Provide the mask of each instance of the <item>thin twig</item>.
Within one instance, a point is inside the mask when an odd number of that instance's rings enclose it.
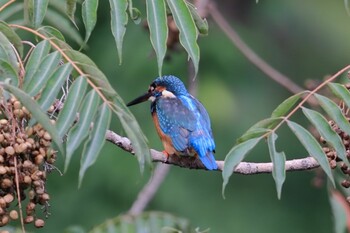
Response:
[[[205,170],[205,168],[199,160],[193,157],[182,157],[174,155],[170,155],[167,159],[167,156],[161,152],[153,149],[151,149],[152,162],[157,162],[169,164],[185,168],[194,169],[201,169]],[[249,175],[265,173],[272,173],[273,165],[272,163],[262,163],[242,162],[235,168],[234,172],[240,174]],[[319,163],[312,157],[306,157],[306,158],[290,160],[286,161],[285,165],[286,171],[297,171],[308,170],[313,169],[319,167]],[[133,154],[133,148],[129,139],[121,136],[112,131],[107,131],[106,135],[106,139],[129,153]],[[222,171],[224,166],[224,161],[216,161],[218,167],[218,171]]]
[[[228,37],[232,42],[248,60],[258,68],[269,77],[291,92],[295,94],[304,90],[293,82],[286,76],[281,73],[275,69],[267,63],[260,57],[242,40],[238,34],[234,29],[225,19],[214,4],[210,3],[208,6],[208,11],[212,18],[221,29]]]
[[[25,233],[24,223],[22,207],[22,202],[20,194],[19,179],[18,169],[17,164],[17,158],[18,157],[14,156],[15,174],[15,178],[16,188],[18,204],[19,211],[21,224],[22,233]]]
[[[15,2],[15,0],[11,0],[9,1],[2,6],[0,8],[0,12],[6,8],[8,6],[14,2]]]

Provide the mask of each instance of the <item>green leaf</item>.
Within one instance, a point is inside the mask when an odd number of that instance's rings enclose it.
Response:
[[[277,136],[274,131],[272,133],[268,135],[267,140],[269,151],[270,157],[273,164],[273,166],[272,175],[275,181],[278,199],[281,199],[282,186],[286,178],[286,174],[285,165],[286,157],[284,153],[285,152],[277,152],[275,142],[277,140]]]
[[[43,110],[46,111],[52,104],[55,101],[58,94],[65,81],[68,79],[69,75],[73,68],[70,63],[67,63],[57,68],[56,70],[51,76],[41,94],[39,100],[38,98],[38,103]]]
[[[130,18],[134,21],[135,24],[139,24],[141,21],[141,13],[138,9],[133,7],[132,0],[128,0],[128,10]]]
[[[28,0],[29,2],[29,18],[31,23],[34,28],[38,28],[41,24],[46,14],[47,9],[49,1],[50,0]]]
[[[93,129],[88,140],[85,143],[83,151],[81,160],[81,164],[79,172],[79,186],[80,188],[85,173],[88,168],[94,164],[96,160],[106,141],[105,136],[111,120],[111,112],[107,104],[105,103],[101,106],[93,125]]]
[[[85,38],[84,42],[86,43],[88,40],[96,24],[97,18],[97,12],[98,4],[98,0],[85,0],[82,5],[82,16],[85,27]]]
[[[340,137],[332,128],[329,124],[327,120],[319,113],[313,110],[309,109],[303,107],[302,110],[305,115],[314,126],[323,138],[336,150],[337,154],[337,156],[343,160],[349,167],[350,165],[350,164],[347,158],[345,148],[341,138]]]
[[[38,32],[42,34],[48,38],[62,49],[71,49],[71,48],[66,42],[64,37],[61,32],[57,29],[53,27],[49,26],[44,26],[37,29]]]
[[[76,25],[75,20],[76,5],[78,1],[79,0],[67,0],[65,1],[66,3],[66,13],[67,15],[70,19],[74,25]]]
[[[4,59],[0,59],[0,81],[3,82],[7,79],[10,79],[13,86],[18,86],[19,80],[16,70],[6,61]]]
[[[285,100],[272,112],[271,117],[281,117],[286,115],[290,110],[297,102],[301,97],[302,95],[306,93],[306,91],[300,93],[298,93],[290,97]]]
[[[327,158],[326,155],[319,144],[313,136],[304,128],[298,124],[294,122],[290,121],[287,121],[287,124],[297,137],[301,143],[311,156],[315,158],[318,162],[329,178],[333,185],[334,187],[335,185],[334,180],[330,166]]]
[[[18,88],[6,83],[0,83],[1,86],[5,89],[11,93],[20,101],[22,105],[26,107],[32,115],[35,120],[42,125],[45,130],[49,133],[54,143],[64,156],[64,152],[62,144],[62,140],[58,135],[58,133],[55,127],[51,122],[49,118],[45,112],[41,109],[37,102],[33,100],[30,96]]]
[[[167,23],[166,6],[164,0],[146,0],[147,16],[147,20],[150,32],[150,36],[151,42],[157,56],[157,59],[159,76],[161,76],[163,62],[167,49],[166,44],[168,36],[168,28]]]
[[[204,36],[208,35],[208,32],[209,28],[208,23],[206,19],[202,19],[199,14],[198,15],[197,8],[192,3],[186,2],[191,14],[197,28],[199,33]]]
[[[33,78],[27,83],[29,84],[24,86],[24,90],[31,96],[35,96],[39,93],[41,89],[45,87],[46,83],[51,76],[54,71],[57,67],[59,63],[61,58],[61,54],[58,51],[54,51],[56,52],[51,53],[44,58],[39,66],[37,70],[33,75]]]
[[[314,95],[317,99],[319,102],[321,106],[331,118],[332,119],[334,120],[339,127],[340,128],[349,135],[350,135],[350,125],[348,121],[342,112],[338,105],[328,98],[324,96],[318,94],[314,94]]]
[[[198,33],[194,21],[185,1],[183,0],[167,0],[168,5],[171,11],[176,24],[179,30],[179,36],[180,42],[187,52],[193,63],[195,70],[195,77],[198,71],[200,54],[199,49],[197,42]]]
[[[78,44],[81,45],[85,42],[84,41],[80,34],[68,18],[63,15],[49,8],[48,8],[47,12],[48,12],[45,18],[45,19],[48,23],[50,25],[58,29],[65,35],[70,38]]]
[[[31,54],[26,64],[25,68],[26,72],[24,78],[24,82],[23,86],[27,86],[32,79],[34,75],[34,74],[38,69],[43,59],[43,58],[47,56],[51,48],[51,46],[48,40],[44,40],[39,43],[36,46],[31,53]]]
[[[7,37],[1,32],[0,33],[0,40],[1,52],[5,54],[0,55],[2,56],[0,57],[3,58],[8,61],[11,65],[16,71],[19,70],[18,62],[17,57],[11,43]]]
[[[122,62],[122,51],[123,39],[126,31],[126,27],[128,20],[128,16],[126,11],[127,9],[127,0],[110,0],[111,12],[111,27],[113,36],[114,36],[118,52],[119,62],[120,65]]]
[[[142,214],[135,216],[124,214],[126,215],[121,215],[113,219],[106,220],[105,222],[100,225],[93,228],[89,233],[118,233],[116,232],[125,233],[139,233],[143,232],[158,233],[173,233],[178,232],[191,233],[198,232],[193,229],[187,219],[181,218],[165,212],[151,211],[153,212],[143,212]]]
[[[57,118],[56,125],[60,137],[63,138],[67,131],[72,125],[75,120],[76,120],[77,116],[78,109],[85,95],[85,94],[87,87],[87,82],[85,77],[79,76],[79,77],[75,79],[75,80],[69,89],[68,95],[67,96],[65,100],[63,108],[60,111]]]
[[[23,46],[21,38],[16,34],[12,28],[8,26],[8,24],[2,21],[0,21],[0,32],[4,34],[7,38],[14,46],[18,52],[21,58],[23,55]]]
[[[283,118],[268,118],[260,121],[255,124],[244,133],[237,141],[239,143],[241,143],[245,141],[250,139],[255,138],[262,136],[268,132],[270,131],[270,129],[277,125],[282,119]]]
[[[23,12],[24,6],[24,4],[23,3],[15,2],[11,4],[1,11],[0,18],[0,20],[4,21],[8,21],[8,19],[14,15],[18,14],[19,12]],[[8,2],[8,0],[5,1]]]
[[[234,170],[238,164],[242,161],[248,152],[255,147],[258,142],[263,138],[261,137],[257,138],[253,138],[236,145],[232,148],[226,156],[225,158],[224,165],[222,173],[223,181],[222,193],[223,197],[224,195],[225,188],[231,175],[233,174]]]
[[[98,98],[98,95],[95,90],[91,90],[85,97],[79,111],[79,120],[72,128],[69,132],[67,136],[66,154],[65,165],[64,171],[66,172],[68,168],[71,159],[74,152],[89,134],[91,124],[97,111],[98,107],[100,103],[100,98]]]
[[[339,98],[343,100],[348,107],[349,109],[350,107],[350,93],[348,89],[344,87],[344,85],[337,83],[328,83],[328,85],[334,94]]]

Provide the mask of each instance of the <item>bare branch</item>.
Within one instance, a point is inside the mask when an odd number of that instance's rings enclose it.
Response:
[[[181,156],[172,155],[167,158],[167,156],[161,152],[153,149],[151,149],[151,153],[153,162],[159,162],[173,165],[185,168],[194,169],[201,169],[205,170],[205,168],[199,160],[194,157],[188,156]],[[273,163],[261,163],[245,162],[241,162],[235,169],[234,173],[249,175],[264,173],[272,173]],[[286,171],[297,171],[310,170],[319,167],[318,162],[312,157],[306,157],[306,158],[290,160],[286,161],[285,168],[286,166]],[[130,153],[134,154],[133,149],[131,143],[129,139],[121,136],[112,131],[107,131],[106,135],[106,139],[119,147],[124,150]],[[218,171],[222,171],[224,166],[224,161],[216,161],[218,167]]]

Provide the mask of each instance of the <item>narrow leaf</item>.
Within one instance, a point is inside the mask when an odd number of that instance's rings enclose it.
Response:
[[[313,110],[309,109],[303,107],[302,110],[305,115],[314,126],[323,138],[336,150],[337,154],[337,156],[343,160],[349,167],[350,165],[350,164],[347,158],[345,148],[341,138],[340,137],[331,127],[326,119],[319,113]]]
[[[157,56],[157,59],[159,76],[161,76],[163,62],[167,49],[166,44],[168,36],[168,28],[167,23],[166,8],[164,0],[146,0],[147,15],[147,19],[150,32],[150,36],[151,42]]]
[[[85,38],[84,42],[86,43],[88,40],[96,24],[97,18],[97,12],[98,4],[98,0],[85,0],[82,5],[82,16],[85,27]]]
[[[347,219],[349,219],[349,207],[348,203],[340,192],[340,191],[333,189],[335,190],[330,189],[332,190],[329,190],[329,199],[334,221],[335,233],[341,233],[348,232],[347,225]]]
[[[297,102],[301,97],[302,95],[306,93],[306,91],[300,93],[298,93],[290,97],[285,100],[272,112],[271,117],[281,117],[286,115],[290,110]]]
[[[222,194],[224,197],[224,191],[229,179],[237,165],[241,162],[249,151],[255,147],[258,142],[263,138],[261,137],[257,138],[250,139],[242,143],[235,145],[229,152],[225,157],[224,166],[222,174],[223,180]]]
[[[343,100],[348,107],[349,109],[350,107],[350,93],[348,89],[343,85],[338,83],[328,83],[328,85],[331,89],[334,94],[339,98]]]
[[[0,16],[0,20],[7,21],[8,23],[9,18],[13,16],[14,15],[18,14],[19,12],[23,12],[24,6],[24,4],[23,3],[15,2],[5,8],[7,9],[5,11],[5,9],[1,12]],[[8,0],[5,1],[8,2]],[[2,3],[1,6],[3,5]]]
[[[277,125],[281,120],[283,118],[266,118],[268,119],[264,119],[258,122],[248,129],[237,141],[239,143],[241,143],[249,139],[259,137],[270,131],[270,129]]]
[[[50,50],[51,46],[49,42],[50,41],[44,40],[39,43],[36,46],[31,53],[31,54],[27,62],[25,69],[26,71],[24,79],[24,83],[23,86],[27,86],[33,77],[34,73],[38,70],[39,65],[40,65],[43,58],[47,56]]]
[[[41,109],[37,102],[33,100],[30,96],[21,90],[16,87],[13,86],[6,83],[0,83],[0,85],[15,96],[21,103],[24,106],[29,110],[35,120],[42,125],[45,130],[49,133],[53,141],[62,154],[64,155],[64,152],[62,144],[62,140],[58,135],[56,128],[51,122],[49,118],[45,112]]]
[[[78,109],[85,95],[85,94],[87,87],[87,82],[85,78],[86,77],[79,76],[73,83],[69,89],[69,92],[65,100],[63,108],[60,111],[57,118],[56,125],[60,137],[63,138],[67,131],[72,125],[75,120],[76,120],[77,116]]]
[[[53,27],[49,26],[44,26],[37,29],[38,32],[42,34],[46,37],[50,39],[51,41],[57,45],[62,49],[71,49],[70,45],[67,44],[64,37],[61,32],[57,29]]]
[[[294,122],[290,121],[287,121],[287,124],[297,137],[301,143],[311,156],[315,158],[318,162],[329,178],[333,185],[334,187],[335,185],[333,175],[327,158],[326,155],[319,144],[313,136],[304,128],[298,124]]]
[[[66,3],[66,13],[67,15],[73,23],[75,25],[76,25],[75,20],[76,5],[78,1],[79,0],[67,0],[65,1]]]
[[[122,62],[122,51],[123,39],[126,31],[126,27],[128,20],[128,16],[126,11],[127,9],[127,0],[110,0],[111,14],[111,27],[113,36],[114,36],[118,52],[119,62],[120,65]]]
[[[71,159],[74,152],[89,134],[91,124],[97,111],[98,106],[100,102],[98,95],[95,90],[91,90],[86,96],[79,111],[79,120],[72,128],[69,132],[67,136],[66,154],[65,165],[64,171],[66,172],[68,168]]]
[[[19,69],[17,57],[11,43],[7,37],[1,32],[0,33],[0,46],[3,48],[1,49],[4,54],[1,57],[8,61],[15,70],[17,70]]]
[[[96,160],[106,141],[105,138],[106,132],[109,126],[111,118],[111,112],[107,104],[105,103],[101,106],[93,125],[93,129],[88,140],[85,143],[83,151],[81,160],[81,164],[79,172],[79,186],[80,188],[85,173],[88,168],[94,164]]]
[[[196,7],[192,3],[186,2],[191,14],[197,28],[199,33],[204,36],[208,35],[208,32],[209,28],[208,23],[206,19],[202,19],[200,15],[199,15]]]
[[[50,0],[29,0],[29,18],[31,23],[34,28],[38,28],[41,24],[43,20],[46,13],[49,1]]]
[[[326,112],[330,117],[330,118],[334,120],[339,127],[340,128],[349,135],[350,135],[350,125],[348,121],[341,110],[338,105],[328,98],[324,96],[318,94],[314,94],[321,106]]]
[[[4,34],[13,45],[14,45],[18,52],[21,57],[23,56],[23,46],[21,38],[16,34],[12,28],[8,26],[8,24],[2,21],[0,21],[0,32]]]
[[[11,81],[11,85],[16,86],[18,86],[19,81],[17,72],[14,69],[8,62],[3,59],[0,59],[0,81],[3,82],[7,79],[10,79]]]
[[[180,34],[179,33],[180,42],[187,52],[193,63],[195,70],[195,77],[198,71],[200,54],[199,49],[197,42],[198,33],[194,21],[185,1],[183,0],[167,0],[168,5],[171,11],[176,24],[179,30]]]
[[[282,199],[281,198],[282,187],[286,177],[285,163],[286,159],[284,152],[277,152],[275,142],[277,140],[277,136],[274,132],[268,135],[267,141],[269,150],[270,157],[273,164],[273,166],[272,175],[275,181],[278,199]]]
[[[67,63],[57,68],[56,70],[51,76],[41,94],[39,100],[38,98],[38,103],[42,109],[42,110],[46,111],[53,103],[57,97],[58,94],[65,81],[68,79],[69,75],[73,68],[70,63]]]
[[[31,96],[34,96],[38,94],[40,90],[44,88],[46,84],[46,83],[54,71],[56,69],[61,58],[61,54],[57,51],[56,51],[52,53],[51,53],[44,58],[39,66],[37,70],[33,75],[33,77],[28,83],[28,85],[24,86],[24,90]]]

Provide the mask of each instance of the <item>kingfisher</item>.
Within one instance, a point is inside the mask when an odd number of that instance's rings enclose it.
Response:
[[[167,75],[155,79],[150,85],[147,92],[127,104],[128,107],[148,100],[151,100],[151,114],[158,134],[164,147],[164,153],[168,156],[172,155],[185,156],[198,156],[204,167],[208,170],[215,170],[218,168],[214,157],[215,149],[215,143],[213,137],[209,115],[203,105],[194,97],[188,92],[183,82],[178,78],[171,75]]]

